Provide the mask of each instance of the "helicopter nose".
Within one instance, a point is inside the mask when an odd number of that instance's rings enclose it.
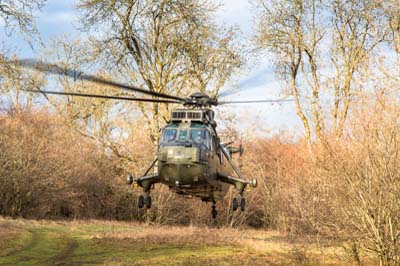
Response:
[[[192,186],[198,184],[203,181],[204,181],[205,167],[204,165],[194,163],[186,162],[168,162],[164,163],[159,163],[159,175],[160,179],[169,184],[173,186],[179,185],[184,187],[188,185]]]
[[[196,147],[183,147],[177,146],[179,147],[164,147],[160,149],[159,154],[159,160],[163,162],[185,162],[192,163],[199,162],[199,149]]]

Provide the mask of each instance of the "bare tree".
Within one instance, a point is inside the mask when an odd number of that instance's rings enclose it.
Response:
[[[136,118],[138,111],[132,109],[131,103],[118,101],[91,98],[91,99],[74,96],[56,96],[44,95],[49,103],[54,107],[67,125],[72,129],[84,136],[94,140],[103,147],[105,151],[110,151],[117,157],[122,168],[136,169],[138,164],[143,164],[151,158],[147,153],[132,155],[132,146],[136,141],[134,136],[143,135],[147,132],[141,130],[137,130],[140,126],[138,122],[143,120]],[[80,73],[81,69],[97,69],[93,67],[91,50],[87,48],[87,43],[76,40],[69,40],[62,38],[55,41],[50,49],[45,52],[45,56],[55,61],[59,62],[60,66]],[[55,76],[53,80],[50,78],[48,84],[58,88],[65,92],[76,92],[103,95],[119,96],[124,95],[122,91],[102,85],[85,82],[80,79],[74,79],[63,76]],[[100,69],[97,75],[106,79],[113,79]],[[41,90],[42,88],[38,86],[35,88]]]
[[[374,1],[343,1],[339,0],[331,2],[315,0],[299,0],[295,1],[278,1],[271,4],[269,1],[260,1],[258,5],[260,10],[259,25],[259,30],[256,37],[256,42],[259,48],[272,52],[276,56],[277,70],[280,77],[288,83],[291,93],[295,100],[297,113],[304,125],[306,138],[310,144],[314,134],[323,144],[327,144],[327,136],[332,135],[337,139],[342,136],[351,103],[354,98],[355,85],[354,80],[358,72],[366,63],[375,47],[385,40],[387,33],[386,29],[383,25],[383,13],[381,3]],[[323,101],[320,97],[324,97],[328,100]],[[332,125],[331,129],[326,127]]]
[[[33,12],[37,9],[41,9],[45,4],[46,0],[2,0],[0,3],[0,19],[4,22],[5,26],[5,30],[8,35],[11,35],[17,27],[28,39],[38,33],[34,20]]]
[[[281,78],[286,81],[295,100],[297,114],[301,120],[303,124],[307,141],[311,142],[311,126],[305,112],[304,107],[300,101],[300,94],[298,84],[298,78],[303,58],[303,30],[304,18],[307,14],[307,10],[304,10],[303,1],[273,1],[272,3],[268,1],[260,1],[259,6],[262,10],[259,21],[259,29],[256,40],[259,48],[264,49],[276,55],[276,60],[277,66],[276,71]]]
[[[366,61],[374,48],[385,39],[386,32],[380,20],[382,13],[381,7],[377,1],[334,1],[332,6],[334,14],[333,19],[334,30],[333,33],[333,43],[331,57],[333,67],[334,65],[335,75],[333,84],[334,92],[333,119],[334,126],[333,131],[336,138],[340,138],[343,132],[349,109],[354,93],[354,79],[358,71]]]
[[[391,1],[385,1],[382,3],[384,11],[387,17],[387,25],[386,25],[390,30],[390,39],[389,39],[392,43],[395,50],[398,54],[400,51],[400,4],[398,1],[394,0],[389,0]]]
[[[2,65],[0,61],[0,95],[3,94],[3,98],[7,98],[6,104],[8,112],[19,112],[23,102],[24,108],[29,109],[32,107],[33,99],[33,95],[27,95],[25,91],[34,89],[43,85],[44,83],[43,75],[41,73],[37,73],[23,70],[18,64],[10,64],[6,63]]]
[[[109,68],[114,68],[126,80],[140,85],[150,91],[161,92],[180,95],[185,95],[189,92],[195,90],[216,92],[225,82],[240,63],[239,50],[233,44],[235,31],[231,30],[223,31],[212,23],[211,16],[216,8],[205,1],[135,1],[131,0],[111,1],[85,0],[77,7],[84,12],[82,21],[86,30],[100,30],[104,33],[99,37],[92,38],[92,42],[97,51],[101,62]],[[156,143],[162,122],[168,118],[168,106],[155,103],[138,105],[145,117],[152,141]]]
[[[30,45],[32,45],[31,41],[33,37],[39,38],[39,35],[35,24],[33,12],[38,9],[41,9],[47,0],[4,0],[0,2],[0,22],[4,22],[4,30],[9,37],[11,35],[17,30],[21,32]],[[33,77],[28,77],[18,69],[18,66],[12,66],[7,63],[9,52],[7,47],[0,51],[0,80],[1,88],[0,92],[8,92],[11,90],[15,90],[15,101],[11,100],[10,102],[14,105],[15,110],[19,111],[19,104],[20,100],[21,88],[31,88],[33,83],[38,83],[33,81]]]

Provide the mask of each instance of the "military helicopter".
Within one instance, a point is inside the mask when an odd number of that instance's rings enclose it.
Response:
[[[212,203],[211,215],[215,219],[217,215],[216,202],[224,198],[230,186],[234,186],[237,192],[232,201],[232,207],[234,212],[240,207],[241,211],[245,211],[246,205],[244,191],[257,187],[257,179],[247,180],[232,160],[232,154],[242,155],[244,151],[241,145],[237,147],[232,146],[232,142],[222,143],[216,130],[217,124],[214,118],[214,111],[210,108],[221,105],[247,103],[282,102],[291,100],[286,99],[243,101],[220,101],[216,98],[211,98],[206,93],[196,92],[185,98],[157,92],[145,90],[137,87],[104,79],[73,70],[60,67],[56,65],[30,59],[14,61],[18,65],[47,73],[66,76],[76,79],[80,79],[102,84],[137,93],[152,96],[152,98],[138,98],[133,96],[117,96],[41,90],[29,90],[29,92],[48,94],[120,100],[128,101],[151,102],[170,104],[179,104],[183,107],[171,111],[170,120],[162,130],[161,137],[156,158],[151,163],[143,175],[136,177],[129,174],[126,182],[134,188],[142,187],[144,193],[138,197],[137,204],[139,208],[151,208],[152,202],[150,193],[155,184],[160,183],[167,186],[178,194],[188,196],[198,197],[203,201]],[[154,174],[150,171],[155,168]],[[232,175],[232,171],[236,176]]]

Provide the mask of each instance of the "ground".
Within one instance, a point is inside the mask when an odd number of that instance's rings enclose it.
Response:
[[[0,218],[0,266],[17,265],[25,266],[38,265],[113,265],[118,266],[129,265],[242,265],[351,265],[351,260],[339,246],[323,246],[305,242],[301,243],[291,240],[286,236],[274,231],[201,227],[189,226],[185,227],[152,225],[146,224],[102,221],[41,221]]]

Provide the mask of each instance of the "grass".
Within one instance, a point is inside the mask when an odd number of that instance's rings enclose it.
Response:
[[[84,221],[64,222],[21,220],[15,220],[0,218],[0,266],[19,265],[23,266],[44,265],[111,265],[115,266],[132,265],[241,265],[346,265],[346,260],[342,259],[343,253],[339,247],[327,247],[322,249],[314,245],[294,243],[285,236],[277,232],[267,231],[210,228],[204,227],[153,226],[144,224],[132,223],[97,221]]]

